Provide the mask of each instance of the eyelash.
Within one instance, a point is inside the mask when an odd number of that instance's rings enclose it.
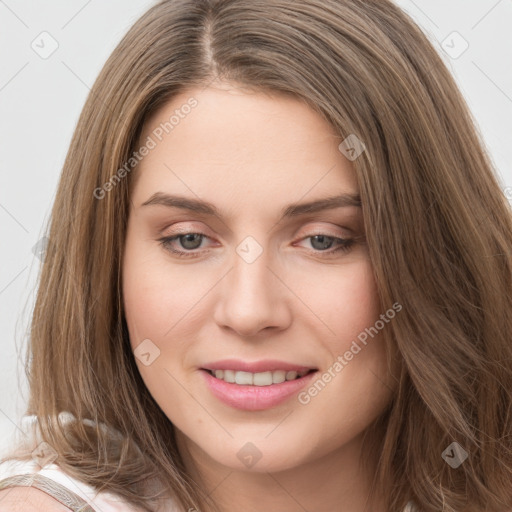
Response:
[[[186,251],[176,249],[171,246],[172,242],[182,237],[189,235],[198,235],[202,237],[201,241],[205,238],[210,238],[206,235],[199,232],[186,232],[171,236],[158,239],[158,240],[164,248],[180,258],[191,258],[198,257],[197,253],[192,251],[197,251],[198,249]],[[309,250],[309,252],[322,255],[324,257],[330,257],[335,256],[340,252],[345,253],[349,251],[355,243],[355,239],[345,239],[319,233],[302,238],[301,241],[318,236],[323,236],[338,242],[339,246],[333,250],[327,249],[323,251],[319,250]]]

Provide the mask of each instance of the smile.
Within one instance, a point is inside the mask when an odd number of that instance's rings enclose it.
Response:
[[[226,370],[218,369],[213,370],[202,368],[200,372],[204,379],[206,386],[214,397],[227,406],[244,411],[261,411],[273,408],[286,402],[310,384],[318,370],[304,368],[297,370],[276,370],[253,373],[245,371]]]
[[[293,370],[289,371],[281,370],[269,371],[254,373],[243,371],[237,371],[226,369],[211,370],[207,369],[207,371],[214,377],[228,383],[232,383],[240,385],[261,386],[269,386],[273,384],[279,384],[286,381],[290,381],[302,378],[309,373],[316,370],[312,370],[304,369],[297,372]]]

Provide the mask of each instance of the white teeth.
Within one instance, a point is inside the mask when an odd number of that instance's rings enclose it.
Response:
[[[223,379],[224,380],[229,383],[234,383],[235,381],[235,372],[231,370],[224,370],[224,374]]]
[[[274,384],[284,382],[286,379],[286,372],[281,370],[277,370],[279,371],[272,372],[272,380]]]
[[[253,382],[250,383],[257,386],[264,386],[269,385],[273,383],[273,379],[272,372],[268,371],[269,372],[265,372],[257,373],[253,374]]]
[[[253,383],[253,374],[252,374],[248,372],[241,371],[237,371],[235,374],[235,380],[236,384],[245,385],[252,385]]]
[[[210,372],[217,378],[229,383],[235,383],[241,385],[245,385],[266,386],[296,379],[305,376],[310,370],[308,369],[298,371],[288,371],[280,370],[255,373],[242,371],[224,370],[211,370]]]

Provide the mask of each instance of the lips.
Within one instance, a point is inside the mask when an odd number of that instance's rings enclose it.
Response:
[[[250,411],[256,411],[272,408],[284,402],[298,392],[311,381],[317,369],[312,367],[274,360],[269,360],[254,362],[253,363],[230,359],[205,364],[201,371],[207,385],[214,396],[229,406],[239,409]]]

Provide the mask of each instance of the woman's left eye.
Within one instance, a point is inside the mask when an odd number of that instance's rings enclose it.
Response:
[[[315,234],[304,238],[301,240],[306,240],[310,239],[313,247],[317,246],[316,248],[320,247],[321,248],[312,252],[317,253],[324,253],[325,257],[334,256],[340,251],[347,252],[351,249],[355,241],[354,239],[336,237],[324,234]],[[334,245],[335,249],[331,249]]]
[[[190,232],[161,238],[158,240],[165,249],[180,257],[196,257],[200,255],[194,251],[200,248],[202,240],[209,237],[206,234],[195,232]],[[355,241],[354,239],[347,239],[331,236],[324,234],[314,234],[306,237],[300,240],[306,240],[311,239],[311,244],[315,249],[308,251],[327,257],[340,251],[344,252],[348,252],[353,245]],[[175,248],[174,244],[178,239],[182,249]],[[332,249],[333,245],[336,248]]]

